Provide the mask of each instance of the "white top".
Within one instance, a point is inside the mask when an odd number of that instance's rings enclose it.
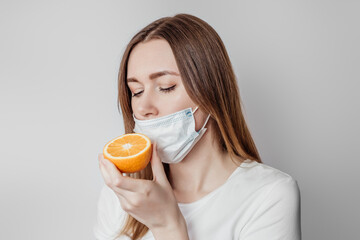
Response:
[[[177,203],[186,221],[190,240],[234,240],[301,240],[300,215],[300,195],[297,183],[291,176],[279,170],[264,164],[247,160],[240,165],[231,175],[223,185],[195,202],[189,203]],[[111,189],[104,185],[98,203],[98,218],[93,230],[97,240],[113,239],[121,229],[126,219],[126,212],[122,210],[119,200]],[[154,240],[153,236],[150,230],[141,240]],[[116,239],[123,240],[130,240],[125,236]]]

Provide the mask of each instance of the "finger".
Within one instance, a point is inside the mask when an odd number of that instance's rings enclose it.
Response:
[[[129,203],[128,199],[130,199],[134,198],[134,194],[136,194],[137,193],[133,192],[123,189],[116,187],[114,187],[113,181],[107,170],[107,169],[102,162],[103,160],[103,155],[101,154],[98,155],[99,161],[99,165],[101,173],[107,186],[115,193],[119,200],[121,205],[127,207],[125,206],[130,206]]]
[[[126,197],[121,194],[118,193],[118,191],[111,188],[111,189],[117,197],[121,206],[121,207],[124,211],[129,205],[129,203]]]
[[[121,208],[125,211],[126,211],[127,207],[128,209],[129,204],[127,200],[123,196],[118,194],[115,192],[115,193],[117,196],[119,200]]]
[[[110,176],[104,167],[102,163],[102,159],[103,155],[102,154],[98,154],[99,165],[100,171],[106,185],[110,187],[112,181]]]
[[[158,155],[157,150],[157,144],[155,143],[154,142],[153,147],[151,162],[151,165],[154,178],[155,181],[162,181],[160,182],[168,181],[166,175],[162,162]]]
[[[137,179],[125,176],[122,175],[122,174],[114,164],[110,161],[109,160],[102,157],[101,161],[102,165],[110,177],[112,186],[119,189],[120,190],[125,190],[129,191],[134,192],[138,191],[141,187],[142,184],[141,179]]]
[[[114,177],[110,175],[110,173],[103,163],[103,159],[100,159],[99,164],[101,173],[103,177],[105,184],[114,191],[119,198],[121,197],[125,197],[125,196],[129,191],[124,189],[118,188],[117,185],[118,185],[114,179]]]

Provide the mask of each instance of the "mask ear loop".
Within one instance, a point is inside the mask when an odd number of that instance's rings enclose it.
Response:
[[[210,114],[208,114],[207,118],[204,124],[201,129],[202,131],[204,129],[210,117]]]
[[[208,114],[207,118],[203,126],[202,127],[199,131],[203,130],[205,127],[210,117],[210,114]],[[193,115],[195,112],[198,108],[198,106],[197,106],[192,113]]]

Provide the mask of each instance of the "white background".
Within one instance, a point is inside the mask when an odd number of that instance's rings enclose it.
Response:
[[[190,13],[202,18],[215,28],[225,43],[237,75],[247,120],[264,163],[290,174],[298,181],[301,192],[303,239],[354,239],[358,238],[359,167],[358,142],[360,115],[359,79],[360,54],[359,1],[278,1],[114,1],[75,0],[49,1],[22,1],[0,0],[0,162],[0,239],[93,239],[92,228],[95,220],[97,199],[103,182],[98,168],[97,155],[107,141],[123,133],[122,119],[117,107],[117,76],[120,60],[125,47],[132,36],[143,27],[158,18],[179,13]]]

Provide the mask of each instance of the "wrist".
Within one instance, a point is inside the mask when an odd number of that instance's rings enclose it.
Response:
[[[168,224],[167,226],[150,229],[153,235],[156,240],[189,240],[188,234],[187,231],[187,226],[185,221],[183,217],[181,220],[174,224]]]

